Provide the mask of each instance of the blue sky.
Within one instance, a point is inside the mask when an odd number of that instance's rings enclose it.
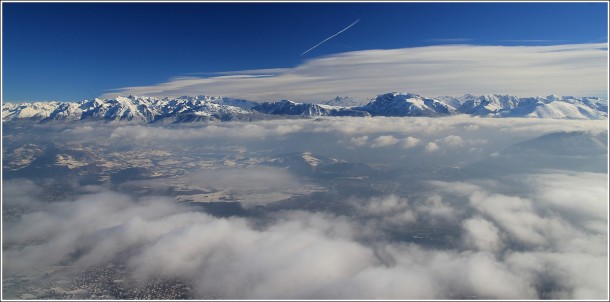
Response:
[[[461,44],[475,46],[546,46],[568,44],[589,44],[599,49],[599,43],[606,43],[605,50],[607,54],[607,30],[608,14],[607,3],[281,3],[8,3],[2,2],[3,30],[2,101],[63,100],[81,100],[95,97],[128,87],[149,87],[187,77],[207,78],[221,72],[280,68],[293,70],[321,59],[352,51],[386,50],[412,48],[419,49],[436,45]],[[357,24],[302,56],[300,54],[359,19]],[[334,72],[327,65],[324,72]]]

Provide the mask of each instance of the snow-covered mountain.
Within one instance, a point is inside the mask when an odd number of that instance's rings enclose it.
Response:
[[[57,102],[36,102],[32,103],[24,103],[20,104],[10,103],[2,103],[2,117],[3,121],[15,119],[41,120],[47,118],[53,112],[58,108],[61,103]]]
[[[358,99],[345,96],[342,97],[338,96],[333,99],[326,101],[320,103],[320,104],[325,105],[344,107],[349,107],[360,106],[364,105],[369,101],[367,100],[363,101]]]
[[[43,122],[54,121],[97,120],[108,121],[125,121],[143,124],[159,122],[186,122],[217,119],[224,120],[233,118],[237,116],[250,114],[249,110],[234,106],[223,105],[218,103],[234,101],[221,98],[212,98],[203,96],[193,97],[181,97],[173,99],[168,98],[160,99],[148,97],[139,97],[129,96],[103,100],[97,98],[80,102],[45,102],[14,104],[8,103],[3,104],[2,111],[3,122],[18,119],[26,119]],[[245,103],[235,100],[244,106]]]
[[[570,96],[561,97],[553,95],[545,97],[533,97],[521,98],[514,96],[494,94],[490,95],[476,96],[467,94],[460,97],[448,97],[450,96],[437,97],[437,99],[453,107],[457,112],[471,115],[495,117],[521,117],[544,118],[575,119],[603,119],[608,117],[608,106],[607,100],[603,100],[595,97],[577,98]]]
[[[354,109],[357,107],[344,107],[307,103],[298,103],[287,100],[282,100],[282,101],[271,103],[268,102],[262,103],[252,108],[252,110],[267,114],[282,115],[318,116],[371,116],[366,111]]]
[[[454,108],[436,99],[422,97],[416,94],[406,94],[393,92],[380,95],[374,100],[361,107],[352,107],[369,112],[372,116],[437,116],[450,115],[455,111]]]
[[[326,104],[298,103],[287,100],[261,103],[244,100],[200,95],[171,98],[138,97],[134,96],[87,100],[80,102],[42,102],[15,104],[11,103],[2,103],[2,121],[20,120],[40,122],[61,121],[98,120],[108,122],[125,122],[145,124],[152,123],[174,123],[216,120],[250,119],[270,118],[274,115],[303,116],[426,116],[430,117],[463,114],[490,117],[513,117],[575,119],[608,119],[608,100],[592,97],[579,98],[568,96],[561,97],[556,96],[519,98],[515,96],[493,94],[478,96],[468,94],[460,97],[445,96],[433,98],[423,97],[417,94],[393,92],[379,95],[365,105],[353,106],[334,106]],[[334,104],[344,103],[351,104],[353,99],[336,97]]]
[[[253,107],[259,104],[257,102],[240,99],[228,98],[229,97],[212,96],[200,95],[195,97],[189,96],[182,96],[177,99],[184,99],[194,101],[203,101],[220,105],[230,106],[237,107],[241,108],[245,110],[249,110]]]

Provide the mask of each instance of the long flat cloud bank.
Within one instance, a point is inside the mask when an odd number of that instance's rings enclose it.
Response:
[[[143,96],[172,97],[184,95],[216,95],[260,101],[276,101],[282,99],[313,102],[328,100],[338,95],[366,99],[388,91],[411,92],[429,96],[497,93],[514,95],[522,97],[542,95],[607,96],[608,84],[608,43],[545,46],[495,46],[449,45],[383,50],[371,50],[348,52],[313,59],[293,68],[225,72],[213,77],[175,77],[166,82],[149,86],[129,87],[120,88],[100,96],[106,98],[129,94]]]

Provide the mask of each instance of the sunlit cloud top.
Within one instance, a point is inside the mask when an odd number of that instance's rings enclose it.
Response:
[[[427,96],[500,93],[521,96],[571,95],[578,96],[606,96],[608,88],[608,58],[607,43],[545,46],[493,46],[451,45],[382,50],[371,50],[340,53],[310,60],[293,68],[272,69],[274,72],[251,70],[240,72],[232,72],[210,77],[175,77],[166,82],[145,86],[120,88],[102,95],[108,97],[127,94],[158,97],[206,94],[248,99],[258,101],[276,101],[282,99],[290,99],[298,101],[323,101],[339,96],[349,96],[364,99],[373,97],[381,93],[392,91],[417,93]]]

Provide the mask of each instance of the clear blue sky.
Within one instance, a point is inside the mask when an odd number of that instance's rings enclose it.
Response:
[[[95,97],[115,88],[155,84],[177,76],[204,76],[209,73],[239,70],[294,67],[310,59],[326,55],[358,50],[403,48],[440,44],[508,45],[545,45],[607,42],[607,3],[280,3],[9,3],[3,2],[2,21],[3,25],[2,98],[6,101],[59,100],[81,100]],[[358,19],[356,25],[304,55],[300,54]]]

